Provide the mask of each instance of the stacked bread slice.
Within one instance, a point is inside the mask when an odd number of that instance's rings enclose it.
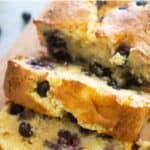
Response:
[[[41,138],[34,139],[38,141],[44,138],[50,137],[48,140],[55,139],[55,142],[46,141],[47,148],[54,150],[78,150],[82,149],[89,150],[110,150],[108,149],[119,150],[146,149],[146,146],[140,146],[135,145],[143,126],[148,119],[150,102],[149,85],[150,76],[149,69],[148,50],[150,42],[148,34],[150,30],[147,25],[150,14],[150,4],[145,2],[121,1],[70,0],[68,1],[64,0],[58,1],[51,1],[50,9],[44,14],[43,18],[34,21],[41,44],[47,48],[48,53],[44,55],[35,58],[31,57],[26,58],[18,57],[9,61],[5,79],[4,87],[5,93],[11,102],[22,106],[29,109],[46,116],[47,122],[45,119],[38,119],[40,115],[35,119],[33,119],[34,124],[38,127],[37,119],[40,125],[38,132],[45,132],[43,128],[50,130],[55,130],[51,133],[55,135],[51,138],[51,134],[43,133]],[[58,139],[60,134],[59,131],[61,126],[68,130],[64,138],[65,143],[59,143],[61,139],[56,140],[56,135],[58,132]],[[67,136],[71,136],[72,143],[78,146],[62,147],[71,139]],[[76,128],[82,128],[89,136],[84,138],[81,131]],[[99,141],[97,134],[102,135],[106,137],[105,141]],[[16,126],[16,118],[4,113],[14,119],[14,123]],[[44,147],[40,148],[41,144],[41,140],[37,149],[44,149]],[[65,119],[71,116],[71,122]],[[114,146],[109,146],[111,142]],[[10,147],[12,142],[10,138]],[[76,137],[76,142],[73,137]]]
[[[107,85],[107,81],[100,79],[93,75],[89,76],[81,66],[68,64],[63,65],[55,62],[49,61],[43,58],[41,59],[37,58],[27,58],[25,59],[20,58],[9,61],[5,81],[5,91],[6,95],[9,99],[32,109],[41,113],[51,116],[58,117],[62,117],[66,113],[70,113],[77,119],[79,124],[83,127],[100,132],[104,132],[112,135],[120,139],[129,141],[133,141],[137,138],[140,131],[148,115],[149,109],[147,106],[147,101],[149,100],[149,96],[146,93],[140,94],[137,91],[131,90],[120,89],[120,90],[112,88],[111,86]]]
[[[36,150],[83,150],[81,149],[90,150],[97,150],[95,149],[104,150],[112,148],[116,150],[120,150],[131,149],[131,144],[114,139],[110,136],[107,136],[103,134],[98,134],[95,132],[91,132],[80,127],[74,122],[71,121],[67,116],[61,119],[53,118],[49,118],[45,116],[36,113],[28,109],[26,109],[21,106],[14,104],[8,104],[0,111],[0,149],[3,150],[31,150],[29,149]]]
[[[34,21],[38,30],[39,37],[42,44],[48,47],[49,52],[55,57],[59,59],[61,53],[61,59],[67,59],[71,61],[76,61],[77,59],[81,59],[86,60],[89,64],[97,63],[104,67],[108,68],[113,71],[112,77],[118,86],[123,88],[127,86],[125,81],[119,81],[124,79],[126,80],[127,75],[125,74],[130,74],[136,78],[138,83],[149,82],[150,80],[149,65],[149,59],[150,55],[149,51],[150,39],[150,30],[149,26],[150,6],[149,2],[142,2],[140,3],[132,0],[126,1],[97,1],[93,0],[83,1],[56,1],[52,2],[51,6],[48,12],[45,13],[44,17]],[[119,69],[120,75],[123,79],[119,79],[113,74],[118,73]],[[58,46],[62,48],[58,49]],[[57,40],[57,42],[52,42]]]

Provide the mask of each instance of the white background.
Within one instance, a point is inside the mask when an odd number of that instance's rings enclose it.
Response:
[[[34,18],[36,17],[47,2],[49,0],[0,0],[0,26],[2,30],[2,32],[0,38],[0,57],[4,55],[7,51],[10,46],[11,46],[22,31],[23,30],[25,26],[21,17],[22,12],[29,12],[32,14],[32,18]]]

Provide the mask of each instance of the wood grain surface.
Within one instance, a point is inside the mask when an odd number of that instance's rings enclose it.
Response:
[[[0,93],[0,106],[2,106],[7,99],[4,94],[3,87],[3,85],[5,74],[6,69],[8,60],[16,57],[17,56],[36,56],[38,52],[44,49],[44,48],[40,46],[36,32],[35,25],[34,27],[33,23],[30,23],[26,28],[18,39],[14,44],[8,51],[8,52],[4,57],[0,59]],[[141,138],[150,141],[150,123],[147,123],[144,127],[142,132],[141,134]],[[47,10],[46,8],[45,10]]]

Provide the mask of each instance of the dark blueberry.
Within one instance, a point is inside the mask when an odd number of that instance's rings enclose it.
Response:
[[[128,6],[121,6],[117,9],[124,10],[128,8]]]
[[[67,51],[67,45],[64,39],[60,37],[59,38],[58,31],[54,31],[50,33],[47,33],[43,34],[47,37],[47,41],[48,51],[51,55],[52,54],[53,57],[60,61],[64,61],[71,62],[72,60],[72,59],[68,52]]]
[[[96,76],[101,77],[103,75],[103,71],[102,66],[96,63],[92,64],[89,65],[89,70],[90,72],[95,74]]]
[[[50,117],[44,114],[43,116],[42,114],[43,119],[52,119]],[[59,119],[61,118],[56,118]]]
[[[50,46],[59,48],[62,47],[66,48],[67,47],[66,43],[63,38],[60,37],[56,34],[58,33],[52,33],[52,35],[48,36],[48,40],[47,38],[48,42],[47,40],[48,44],[50,44]]]
[[[140,146],[136,144],[133,144],[132,149],[133,150],[139,150],[140,148]]]
[[[107,84],[112,87],[116,89],[120,88],[118,87],[116,82],[115,81],[110,79]]]
[[[58,133],[59,140],[59,144],[64,144],[69,145],[69,142],[71,141],[69,141],[72,137],[71,133],[69,131],[65,130],[60,130]]]
[[[136,3],[137,6],[145,6],[148,2],[145,0],[137,0]]]
[[[20,123],[19,128],[19,133],[24,137],[30,137],[34,134],[33,133],[31,129],[32,128],[30,124],[25,122],[21,122],[23,123]]]
[[[89,135],[95,131],[92,131],[84,128],[80,126],[79,129],[80,132],[85,135]]]
[[[57,59],[59,61],[73,62],[72,61],[72,59],[68,52],[67,52],[62,48],[54,48],[50,50],[52,55],[53,55],[53,57]]]
[[[77,119],[70,113],[66,113],[65,116],[65,117],[69,118],[70,121],[74,123],[77,123]]]
[[[114,138],[110,135],[104,133],[100,133],[96,135],[98,136],[96,137],[99,137],[105,139],[110,139]]]
[[[111,70],[108,68],[101,68],[103,67],[99,64],[95,63],[94,64],[90,64],[89,66],[89,70],[90,72],[95,74],[95,75],[99,77],[103,76],[107,76],[110,77],[111,75]]]
[[[82,150],[82,147],[80,147],[80,140],[76,134],[73,134],[66,130],[60,130],[58,133],[58,138],[56,142],[50,142],[52,141],[45,140],[44,145],[45,146],[51,149],[52,150]]]
[[[103,68],[103,76],[106,76],[110,77],[112,72],[111,71],[109,68]]]
[[[97,0],[96,3],[97,9],[101,8],[101,7],[107,3],[106,0]]]
[[[121,44],[120,44],[116,51],[117,52],[119,53],[123,56],[128,56],[130,51],[130,48],[129,44],[123,43]]]
[[[85,59],[81,58],[78,57],[77,59],[76,57],[74,63],[77,65],[82,65],[87,63]]]
[[[12,103],[9,111],[11,113],[9,114],[16,115],[24,111],[24,107],[17,104]]]
[[[35,114],[32,110],[26,109],[24,111],[19,114],[19,119],[22,120],[32,120],[30,119],[34,118]]]
[[[126,82],[123,88],[127,89],[132,87],[133,86],[137,86],[138,87],[142,85],[142,83],[139,83],[137,78],[134,76],[130,74],[128,74],[126,80]]]
[[[50,88],[49,82],[45,80],[46,81],[42,81],[38,83],[37,88],[37,93],[42,97],[46,97],[47,96],[47,92]]]
[[[53,67],[51,61],[47,58],[41,58],[39,59],[34,59],[30,61],[30,64],[34,66],[46,67],[50,67],[52,70]]]
[[[39,66],[45,66],[42,64],[44,63],[38,60],[32,60],[30,63],[31,65],[36,66],[36,65]]]
[[[28,23],[29,22],[31,18],[31,14],[28,12],[23,12],[22,14],[22,18],[25,23]]]
[[[79,145],[80,144],[80,140],[77,135],[78,134],[73,134],[69,132],[71,131],[64,130],[60,130],[58,133],[58,138],[59,136],[58,143],[61,145],[65,145],[75,147]]]

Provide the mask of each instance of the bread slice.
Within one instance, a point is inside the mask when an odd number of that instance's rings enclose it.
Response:
[[[84,68],[78,65],[65,64],[61,64],[57,62],[50,61],[45,58],[17,58],[19,59],[10,60],[8,63],[7,73],[6,74],[4,87],[6,95],[10,100],[15,102],[26,107],[34,110],[40,113],[55,117],[62,117],[67,112],[71,113],[77,120],[79,125],[83,127],[91,130],[95,130],[99,132],[104,132],[110,134],[115,137],[122,140],[133,141],[137,139],[142,127],[146,120],[148,115],[149,109],[149,102],[150,95],[145,93],[141,91],[122,89],[116,89],[108,85],[107,84],[107,78],[101,79],[97,78],[95,75],[87,73]]]
[[[18,105],[14,104],[10,105],[11,104],[7,105],[1,110],[0,115],[0,150],[82,150],[80,149],[89,150],[104,150],[108,149],[123,150],[131,150],[132,143],[122,142],[104,134],[97,134],[94,132],[82,129],[77,124],[66,117],[62,119],[51,118],[45,117],[47,116],[40,115],[28,109],[26,109]]]
[[[143,84],[150,81],[150,51],[149,53],[150,45],[150,30],[149,26],[150,14],[150,5],[148,1],[118,1],[88,0],[84,1],[80,0],[75,1],[73,0],[67,1],[65,0],[57,1],[53,0],[48,10],[43,17],[36,20],[34,22],[36,26],[39,37],[41,43],[46,46],[50,54],[54,56],[56,59],[60,59],[68,61],[75,61],[80,58],[85,59],[89,64],[98,63],[104,67],[109,68],[114,72],[118,73],[118,69],[122,76],[122,80],[126,80],[126,75],[124,75],[124,71],[133,75],[139,83]],[[123,87],[125,85],[120,83],[113,74],[114,79],[118,85]]]

